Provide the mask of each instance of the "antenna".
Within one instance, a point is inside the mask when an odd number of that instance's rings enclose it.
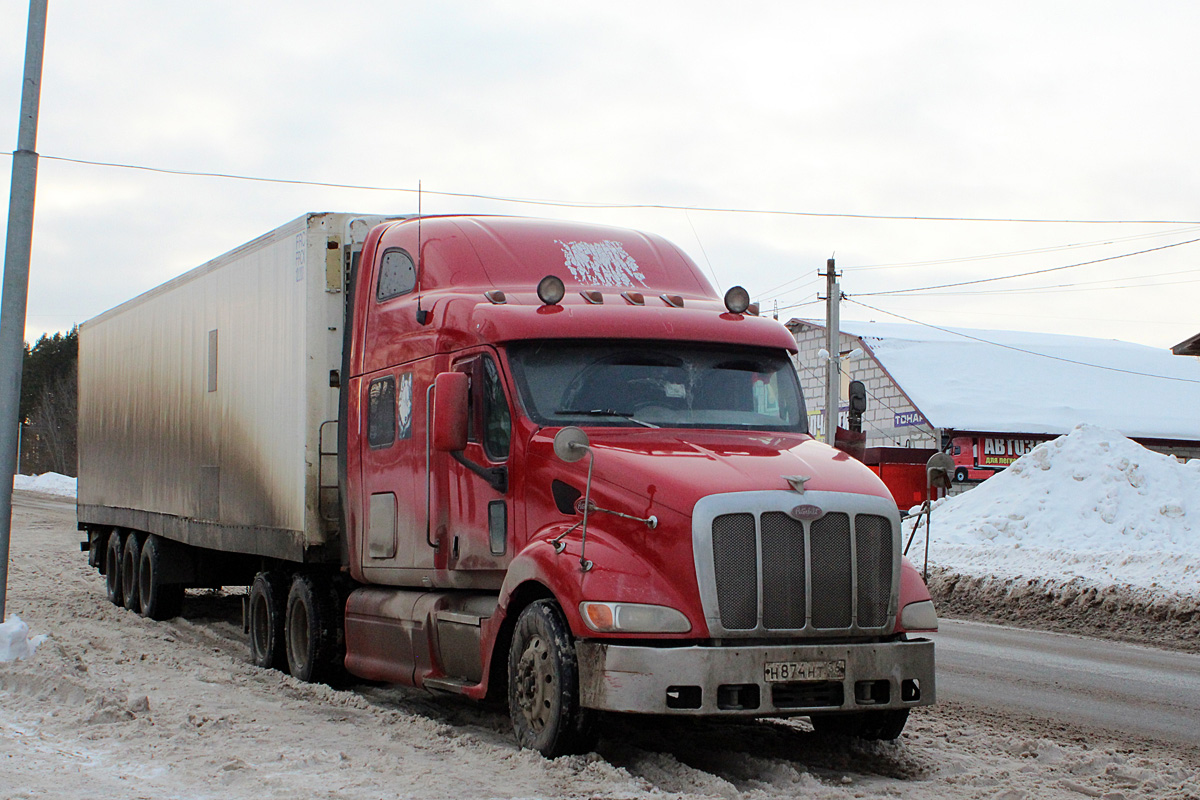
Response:
[[[426,324],[431,312],[421,309],[421,281],[423,273],[422,264],[422,249],[421,226],[422,212],[421,207],[422,191],[420,179],[418,182],[418,226],[417,257],[416,265],[417,273],[417,304],[416,319],[418,324],[422,325]]]

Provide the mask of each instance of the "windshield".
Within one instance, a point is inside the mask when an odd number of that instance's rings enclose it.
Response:
[[[626,342],[612,343],[541,341],[513,344],[508,353],[518,391],[527,413],[534,421],[548,426],[592,425],[699,428],[807,432],[805,408],[794,367],[783,351],[657,342]]]

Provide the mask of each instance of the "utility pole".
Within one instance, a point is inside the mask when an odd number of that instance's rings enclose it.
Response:
[[[0,477],[6,483],[0,490],[0,624],[5,620],[5,611],[11,525],[13,479],[17,469],[17,456],[20,394],[24,352],[24,341],[37,167],[36,140],[48,0],[30,0],[17,151],[13,152],[11,185],[2,295],[0,299]]]
[[[831,257],[827,262],[827,270],[824,276],[827,282],[827,343],[825,348],[828,353],[826,368],[826,389],[824,422],[825,426],[825,440],[831,447],[835,442],[838,418],[840,387],[840,306],[841,292],[835,269],[835,260]]]

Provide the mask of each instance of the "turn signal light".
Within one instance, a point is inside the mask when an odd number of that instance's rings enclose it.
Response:
[[[644,604],[583,601],[578,608],[586,625],[591,629],[598,632],[661,633],[685,633],[691,630],[691,624],[683,613],[673,608],[663,606]]]

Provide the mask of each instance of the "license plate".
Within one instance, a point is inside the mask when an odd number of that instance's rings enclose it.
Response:
[[[821,681],[840,680],[844,679],[846,669],[844,659],[834,661],[813,661],[767,662],[764,666],[764,677],[766,682]]]

